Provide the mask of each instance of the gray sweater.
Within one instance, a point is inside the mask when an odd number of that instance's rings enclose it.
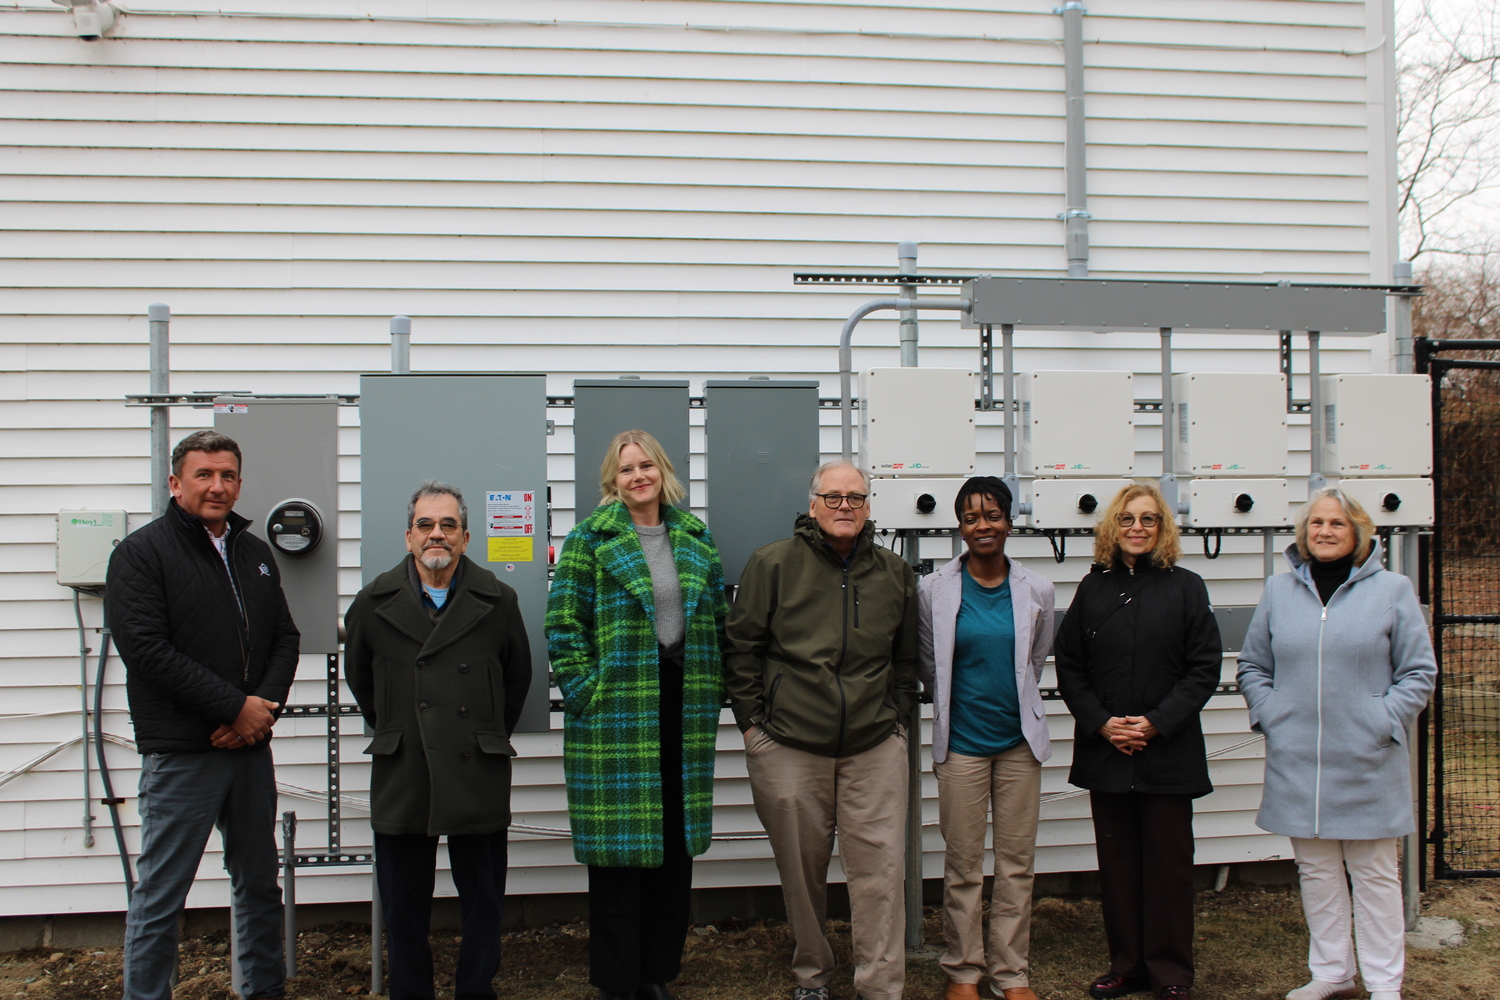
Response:
[[[658,642],[667,649],[673,649],[684,640],[684,616],[680,577],[675,564],[667,525],[663,523],[652,527],[635,526],[651,576],[654,595],[655,613],[655,624]]]
[[[1249,708],[1251,727],[1266,736],[1265,782],[1256,825],[1270,832],[1300,838],[1363,840],[1397,837],[1415,830],[1406,733],[1433,691],[1437,668],[1424,616],[1407,577],[1382,570],[1379,543],[1323,607],[1308,568],[1291,546],[1285,555],[1293,571],[1268,580],[1239,657],[1238,679]]]

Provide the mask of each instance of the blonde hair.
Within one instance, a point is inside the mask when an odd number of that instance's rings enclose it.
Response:
[[[1295,516],[1295,544],[1299,555],[1305,562],[1312,559],[1307,541],[1309,522],[1313,506],[1320,500],[1329,499],[1337,502],[1355,530],[1356,540],[1353,552],[1355,565],[1362,565],[1372,551],[1375,528],[1373,520],[1359,502],[1337,487],[1328,487],[1312,491],[1306,503],[1300,508]]]
[[[1155,485],[1136,483],[1122,488],[1104,510],[1095,526],[1094,561],[1106,567],[1112,566],[1119,562],[1121,529],[1116,519],[1129,503],[1141,497],[1151,497],[1161,518],[1155,547],[1143,556],[1148,562],[1161,567],[1174,566],[1181,556],[1180,534],[1174,517],[1167,510],[1165,499]]]
[[[662,474],[661,491],[662,504],[673,505],[686,496],[687,491],[675,474],[673,463],[667,456],[659,442],[650,433],[634,428],[617,434],[608,447],[601,466],[600,479],[601,506],[608,503],[623,501],[615,481],[621,466],[620,457],[624,447],[633,444],[641,448],[649,460],[659,468]]]

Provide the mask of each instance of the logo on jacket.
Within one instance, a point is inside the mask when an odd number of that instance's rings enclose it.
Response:
[[[268,567],[265,563],[261,563],[258,568],[261,575],[269,577],[271,575]]]

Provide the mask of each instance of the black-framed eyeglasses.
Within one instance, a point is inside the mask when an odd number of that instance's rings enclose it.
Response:
[[[846,502],[851,510],[857,510],[864,507],[868,496],[864,494],[849,494],[829,493],[819,495],[827,507],[831,509],[837,509]]]
[[[1139,516],[1139,522],[1142,527],[1147,528],[1155,527],[1163,520],[1158,514],[1146,513]],[[1125,512],[1117,515],[1116,522],[1121,527],[1127,528],[1133,526],[1137,521],[1136,515]]]
[[[436,526],[446,535],[455,535],[462,529],[460,523],[452,518],[445,518],[440,521],[435,521],[425,518],[415,520],[412,527],[418,532],[424,534],[430,534]]]

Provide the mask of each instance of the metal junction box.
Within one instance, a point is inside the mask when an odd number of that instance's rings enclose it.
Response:
[[[1173,375],[1174,467],[1177,475],[1200,477],[1230,477],[1285,476],[1287,472],[1286,377],[1278,373],[1194,373]]]
[[[1435,505],[1432,480],[1424,478],[1391,479],[1347,478],[1337,483],[1340,489],[1363,506],[1378,527],[1433,525]]]
[[[1091,529],[1096,525],[1100,514],[1120,491],[1132,483],[1127,479],[1084,479],[1072,478],[1060,479],[1038,478],[1031,483],[1031,511],[1027,522],[1031,527],[1050,529],[1072,528]]]
[[[704,383],[707,519],[722,561],[726,584],[735,586],[750,555],[760,546],[791,535],[796,517],[808,509],[808,485],[819,459],[818,381],[712,380]]]
[[[1102,371],[1034,371],[1020,374],[1015,383],[1020,407],[1019,474],[1023,476],[1100,478],[1129,476],[1133,473],[1135,452],[1133,423],[1134,413],[1133,380],[1131,373]]]
[[[1331,477],[1371,476],[1388,477],[1431,475],[1432,469],[1431,382],[1428,375],[1394,374],[1324,375],[1320,380],[1324,418],[1322,470]]]
[[[975,387],[973,373],[967,369],[901,367],[868,369],[859,372],[859,465],[872,475],[966,476],[973,473],[975,457]]]
[[[548,583],[548,546],[546,440],[546,378],[539,374],[363,374],[360,389],[362,506],[361,577],[365,585],[406,558],[407,505],[414,490],[426,479],[436,479],[460,488],[468,509],[469,544],[465,555],[516,590],[531,650],[533,678],[518,728],[529,733],[550,730],[547,644],[543,625]]]
[[[955,529],[958,523],[952,505],[966,478],[876,478],[872,480],[869,502],[871,519],[879,529]]]
[[[615,436],[624,430],[641,429],[655,437],[674,466],[674,472],[685,488],[690,488],[689,447],[689,382],[685,380],[579,379],[574,382],[574,433],[575,505],[578,521],[583,520],[600,503],[599,474],[605,451]],[[689,499],[686,495],[676,506],[685,510],[689,508]]]
[[[127,535],[127,513],[123,510],[63,510],[58,512],[56,560],[57,584],[67,587],[101,587],[105,584],[108,561],[114,549]]]
[[[337,447],[339,399],[335,396],[296,397],[221,396],[214,400],[214,428],[237,441],[243,454],[242,489],[234,510],[252,521],[250,531],[272,547],[291,614],[301,634],[300,651],[305,654],[329,654],[338,652],[338,500]],[[288,512],[298,513],[300,546],[278,545],[273,539],[272,526],[286,526]]]
[[[1180,519],[1182,524],[1205,528],[1248,527],[1281,527],[1290,523],[1287,480],[1278,478],[1245,479],[1201,478],[1191,480],[1184,492],[1189,499],[1189,512]]]

